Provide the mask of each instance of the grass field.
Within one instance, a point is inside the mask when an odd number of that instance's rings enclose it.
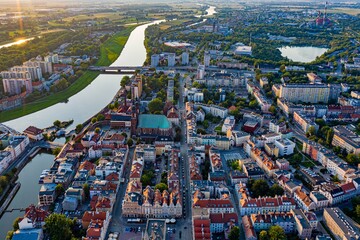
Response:
[[[53,105],[60,102],[66,101],[67,99],[83,89],[91,83],[100,73],[97,72],[86,71],[75,83],[71,85],[66,89],[60,92],[55,93],[31,103],[27,104],[15,109],[7,111],[0,112],[0,122],[4,122],[38,111]]]
[[[88,14],[89,15],[83,14],[80,15],[64,18],[63,21],[69,22],[73,20],[78,21],[85,21],[92,20],[96,19],[107,18],[110,20],[114,20],[123,19],[124,17],[124,15],[119,12],[104,12],[106,13],[102,13]]]
[[[125,29],[124,30],[117,33],[109,39],[108,40],[104,42],[100,48],[100,57],[96,65],[99,66],[108,66],[114,62],[119,56],[128,39],[129,36],[132,31],[136,26],[130,26]]]
[[[359,14],[360,14],[360,8],[336,8],[332,9],[328,9],[328,12],[331,13],[343,13],[351,15],[356,16]]]
[[[161,30],[165,30],[173,26],[178,26],[184,24],[184,23],[195,19],[187,18],[186,19],[182,19],[170,21],[165,22],[160,24],[159,26]]]

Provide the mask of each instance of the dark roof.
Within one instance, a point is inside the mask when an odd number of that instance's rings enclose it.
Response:
[[[42,130],[33,126],[29,126],[25,131],[24,129],[24,133],[28,134],[37,135],[42,133]]]
[[[131,121],[131,116],[129,115],[111,114],[111,121]]]

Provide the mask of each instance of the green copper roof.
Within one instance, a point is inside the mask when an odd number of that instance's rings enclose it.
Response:
[[[142,114],[140,115],[139,116],[139,122],[138,127],[141,128],[154,128],[167,129],[171,126],[169,121],[166,117],[165,115],[160,115],[146,114]]]

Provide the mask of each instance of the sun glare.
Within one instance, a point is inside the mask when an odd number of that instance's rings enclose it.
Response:
[[[18,20],[19,22],[19,31],[23,31],[23,20],[22,16],[20,16]],[[21,14],[22,8],[21,10],[21,5],[20,0],[16,0],[17,6],[17,11]]]

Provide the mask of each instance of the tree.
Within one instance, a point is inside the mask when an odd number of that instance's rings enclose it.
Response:
[[[239,163],[239,161],[232,161],[234,162],[230,162],[232,163],[230,164],[232,169],[234,170],[238,170],[241,171],[241,167]]]
[[[259,239],[262,240],[267,240],[268,239],[268,235],[267,231],[263,230],[259,233]]]
[[[355,209],[356,216],[358,220],[359,223],[360,219],[360,205],[357,205]]]
[[[158,98],[157,98],[153,99],[153,100],[149,102],[148,107],[150,112],[153,113],[159,111],[161,112],[163,110],[164,104],[162,100]]]
[[[9,183],[7,177],[5,176],[0,176],[0,187],[5,188],[8,184]]]
[[[106,117],[102,114],[98,114],[96,118],[97,118],[97,121],[103,121],[105,118]]]
[[[276,107],[272,105],[271,107],[270,105],[269,112],[270,112],[274,114],[276,113]]]
[[[88,200],[90,199],[90,189],[88,184],[86,182],[83,186],[84,196],[85,194],[85,199]]]
[[[231,240],[239,240],[240,238],[240,231],[239,227],[236,226],[232,228],[228,236],[228,239]]]
[[[329,145],[331,145],[334,133],[334,130],[331,128],[327,131],[326,140],[327,145],[331,146]]]
[[[283,228],[277,225],[275,225],[270,227],[268,232],[269,238],[271,240],[285,240],[287,239],[286,236],[285,232]]]
[[[360,161],[359,162],[359,157],[357,155],[350,153],[349,153],[346,158],[347,162],[351,164],[355,164],[354,165],[359,163]]]
[[[259,180],[255,180],[251,185],[251,191],[253,192],[253,196],[255,197],[264,196],[268,194],[270,189],[268,184],[266,180],[262,179],[257,179]]]
[[[208,120],[204,120],[202,124],[205,129],[209,128],[209,121]]]
[[[151,185],[151,176],[148,175],[148,174],[144,174],[142,175],[140,180],[143,186]]]
[[[306,135],[313,136],[316,134],[316,130],[314,126],[310,126],[306,134]]]
[[[77,134],[80,133],[83,128],[83,125],[82,124],[78,124],[75,129],[75,131]]]
[[[126,85],[130,83],[130,77],[128,76],[124,76],[122,79],[120,84],[122,88],[123,86],[123,89]]]
[[[270,189],[271,196],[275,196],[276,195],[280,196],[284,194],[284,192],[283,188],[278,185],[279,184],[274,184]]]
[[[94,116],[91,120],[92,125],[93,124],[97,122],[97,118],[95,117]]]
[[[163,192],[163,191],[168,189],[168,188],[167,184],[163,183],[160,183],[155,186],[155,190],[158,189],[161,191],[159,192]]]
[[[57,184],[56,189],[55,187],[55,191],[58,196],[64,194],[65,192],[65,190],[62,184]]]
[[[61,148],[58,147],[52,150],[52,154],[56,156],[61,152]]]
[[[62,214],[52,214],[46,218],[45,221],[45,230],[48,235],[49,233],[50,239],[55,240],[71,240],[73,236],[72,232],[72,228],[75,224],[73,220],[66,218],[66,216]]]
[[[58,120],[56,120],[56,122],[55,120],[53,124],[54,126],[59,128],[61,124],[62,123]]]
[[[7,233],[6,240],[11,240],[13,237],[14,231],[8,231]]]
[[[13,223],[13,230],[16,231],[19,229],[19,224],[20,218],[19,217],[15,219]]]
[[[102,130],[98,127],[95,129],[95,133],[99,134],[101,131]]]
[[[133,141],[130,137],[127,141],[127,145],[130,147],[133,145]]]
[[[251,102],[250,100],[249,107],[255,109],[258,105],[257,101],[256,100],[252,100]]]

